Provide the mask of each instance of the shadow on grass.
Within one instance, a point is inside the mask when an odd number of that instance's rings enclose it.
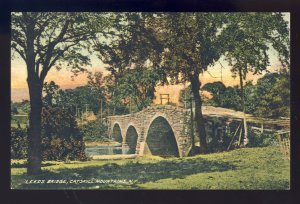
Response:
[[[26,162],[24,163],[13,163],[11,164],[11,168],[27,168],[27,163]],[[44,167],[56,165],[58,164],[50,163],[45,163],[43,162],[41,166]]]
[[[100,184],[101,188],[108,189],[114,189],[130,187],[135,189],[140,188],[136,185],[139,184],[169,178],[174,179],[183,178],[186,176],[199,173],[216,172],[220,172],[230,170],[234,170],[236,167],[227,162],[215,161],[210,161],[200,158],[196,160],[165,160],[154,163],[149,163],[143,164],[136,162],[130,162],[123,165],[119,165],[115,163],[111,163],[100,166],[94,166],[81,168],[63,169],[59,169],[55,172],[46,171],[39,175],[29,178],[32,179],[61,179],[70,180],[87,179],[116,180],[133,180],[135,181],[132,185],[124,184],[115,185],[109,184]],[[94,182],[93,184],[83,183],[79,184],[69,183],[67,185],[51,184],[33,184],[35,185],[27,184],[20,184],[17,188],[27,188],[25,189],[34,188],[53,188],[68,189],[80,188],[82,189],[97,186]],[[15,179],[29,179],[24,175],[19,176],[15,176]]]

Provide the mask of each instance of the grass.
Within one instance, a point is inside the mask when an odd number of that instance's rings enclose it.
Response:
[[[18,127],[18,126],[17,122],[11,122],[11,127],[19,128]],[[20,123],[21,128],[24,129],[25,129],[27,124],[25,123]]]
[[[21,128],[26,128],[26,124],[27,125],[29,124],[27,116],[17,116],[13,115],[12,117],[11,115],[11,127],[13,127],[17,128],[18,126],[18,121],[19,121]]]
[[[98,141],[92,140],[94,141],[85,140],[85,146],[87,147],[102,146],[112,146],[116,147],[121,146],[121,143],[114,141],[104,141],[100,140]]]
[[[12,188],[17,189],[267,189],[289,189],[290,179],[290,169],[289,160],[286,160],[278,147],[265,147],[263,148],[246,148],[235,150],[228,152],[201,155],[185,158],[163,158],[155,156],[150,156],[134,159],[108,161],[98,161],[94,160],[85,162],[74,161],[70,162],[47,161],[43,163],[43,173],[36,176],[27,176],[25,166],[24,160],[13,160],[11,165],[12,183]],[[61,184],[26,184],[25,180],[32,180],[44,180],[44,182],[51,180],[55,180]],[[73,181],[84,182],[79,184]]]

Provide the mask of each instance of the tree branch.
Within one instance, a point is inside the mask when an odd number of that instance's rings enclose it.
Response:
[[[60,33],[56,39],[52,42],[50,42],[54,44],[54,46],[60,42],[61,42],[63,38],[67,31],[70,21],[71,20],[66,20],[66,22],[63,27]]]
[[[74,45],[78,44],[78,42],[76,43],[74,43],[70,45],[65,47],[64,49],[59,51],[57,54],[49,64],[49,69],[53,66],[58,59],[63,56],[64,53],[71,47],[76,46]]]
[[[23,52],[19,49],[18,49],[16,45],[12,45],[12,47],[16,52],[17,50],[17,52],[22,58],[26,63],[26,58],[24,54],[25,53],[21,53]]]

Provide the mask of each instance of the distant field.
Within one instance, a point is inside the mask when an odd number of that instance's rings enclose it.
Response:
[[[163,158],[155,156],[151,156],[135,159],[98,161],[96,160],[84,162],[75,161],[73,162],[59,162],[49,161],[43,162],[43,173],[37,176],[27,176],[25,167],[24,160],[12,160],[11,166],[12,182],[11,184],[13,189],[289,189],[290,185],[290,166],[289,161],[284,158],[278,147],[266,147],[262,148],[245,148],[222,153],[217,153],[205,155],[200,155],[181,159],[179,158]],[[25,180],[31,181],[30,179],[38,179],[46,183],[40,184],[26,184]],[[53,181],[60,182],[60,184],[48,183]],[[113,183],[112,182],[125,181],[125,183]]]

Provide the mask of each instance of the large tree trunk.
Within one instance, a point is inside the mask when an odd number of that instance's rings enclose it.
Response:
[[[42,86],[43,82],[39,78],[38,73],[36,73],[35,68],[34,42],[34,29],[35,25],[33,21],[27,27],[26,43],[27,47],[26,54],[26,61],[28,76],[27,81],[29,90],[30,102],[30,110],[28,138],[28,159],[27,174],[31,175],[35,175],[41,172],[41,122],[42,100]]]
[[[205,130],[204,119],[202,113],[202,100],[199,92],[200,90],[200,85],[199,76],[198,74],[194,74],[191,78],[190,80],[191,82],[191,86],[194,97],[195,103],[195,116],[197,129],[200,142],[200,152],[203,153],[207,153],[206,130],[205,132]]]
[[[239,72],[240,83],[241,91],[241,103],[243,114],[243,120],[244,132],[244,136],[243,145],[247,145],[248,141],[248,136],[247,123],[245,113],[245,106],[244,91],[243,82],[242,75],[242,71],[240,67]]]
[[[36,78],[28,78],[28,83],[30,99],[30,108],[31,106],[30,114],[30,118],[29,123],[30,123],[28,139],[28,163],[27,172],[29,175],[33,175],[38,174],[41,172],[41,160],[42,162],[41,153],[41,123],[42,101],[42,83]]]

